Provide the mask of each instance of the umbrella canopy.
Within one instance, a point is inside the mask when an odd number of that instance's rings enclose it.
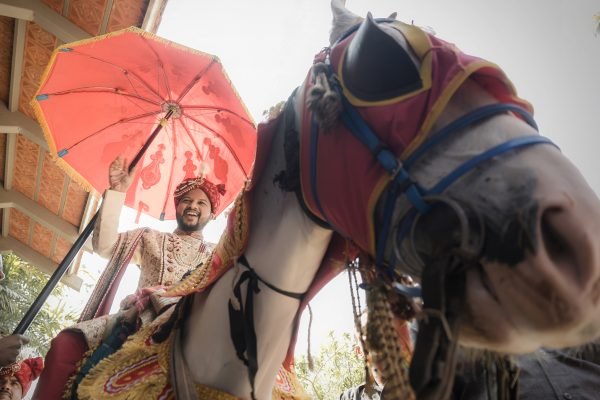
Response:
[[[224,184],[226,189],[215,215],[229,205],[250,175],[254,161],[257,137],[254,123],[217,57],[185,47],[134,27],[59,47],[53,54],[32,104],[45,134],[52,154],[67,173],[85,187],[102,191],[108,187],[108,166],[119,154],[131,161],[141,149],[158,126],[159,132],[141,158],[134,181],[127,194],[126,205],[160,219],[174,219],[173,190],[184,179],[201,175],[215,184]]]

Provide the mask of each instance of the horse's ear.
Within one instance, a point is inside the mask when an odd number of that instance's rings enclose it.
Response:
[[[397,12],[395,12],[391,13],[388,17],[388,19],[392,20],[396,20],[397,14]]]
[[[422,82],[417,67],[412,60],[408,52],[396,38],[377,25],[370,12],[359,28],[348,47],[342,68],[344,85],[353,95],[364,100],[373,101],[388,99],[422,88]]]
[[[330,34],[330,45],[332,45],[340,38],[343,33],[355,25],[359,24],[363,19],[346,9],[345,4],[345,0],[331,0],[331,6],[333,17],[332,28]]]

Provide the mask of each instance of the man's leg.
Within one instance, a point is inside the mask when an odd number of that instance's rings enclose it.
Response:
[[[84,337],[81,333],[70,330],[61,331],[52,341],[50,348],[45,359],[45,367],[39,379],[33,398],[35,400],[61,400],[68,380],[75,373],[77,363],[82,359],[88,347]]]

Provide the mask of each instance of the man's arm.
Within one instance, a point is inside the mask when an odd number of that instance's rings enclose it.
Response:
[[[125,201],[126,193],[132,181],[135,171],[129,172],[127,161],[120,156],[110,164],[108,174],[110,187],[105,193],[97,222],[94,230],[92,242],[94,251],[103,257],[108,258],[112,255],[113,248],[118,239],[118,229],[120,213]]]
[[[109,258],[112,254],[113,248],[118,238],[118,229],[120,213],[124,204],[126,193],[108,189],[105,193],[93,234],[92,243],[94,252],[105,258]]]

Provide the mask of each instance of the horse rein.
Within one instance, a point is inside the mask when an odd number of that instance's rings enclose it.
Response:
[[[237,307],[233,304],[231,298],[228,303],[230,326],[230,335],[233,342],[237,357],[246,365],[248,372],[251,389],[251,398],[255,400],[255,379],[258,369],[257,338],[254,323],[254,294],[258,294],[261,290],[258,286],[259,282],[279,294],[302,301],[306,293],[299,293],[287,291],[279,288],[261,278],[250,265],[244,253],[243,254],[237,259],[238,263],[246,269],[241,275],[234,287],[234,293],[237,303]],[[241,288],[242,284],[248,280],[245,302],[243,301]]]

